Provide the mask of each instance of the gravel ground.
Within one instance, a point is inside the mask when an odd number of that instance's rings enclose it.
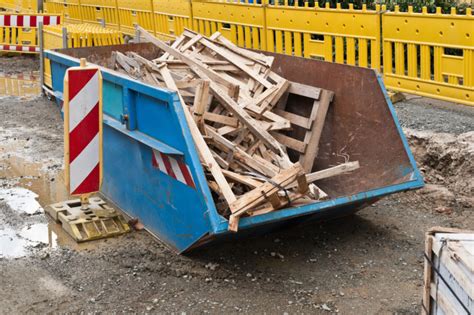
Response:
[[[471,131],[474,131],[474,112],[473,107],[432,99],[408,95],[406,100],[395,104],[398,117],[403,127],[419,130],[428,130],[440,133],[449,133],[457,135]]]
[[[427,189],[388,197],[352,216],[328,222],[290,228],[258,238],[220,244],[185,256],[177,256],[142,230],[121,237],[78,245],[74,244],[55,223],[49,222],[48,231],[52,236],[51,246],[37,241],[25,257],[0,258],[0,271],[2,279],[0,313],[65,313],[69,312],[198,313],[272,313],[419,314],[422,289],[424,234],[428,228],[438,225],[465,228],[474,227],[473,209],[464,186],[457,186],[455,178],[472,179],[472,166],[458,156],[469,155],[470,138],[465,133],[474,130],[474,109],[452,105],[450,109],[413,99],[395,106],[405,128],[416,157],[430,185]],[[0,102],[0,166],[0,189],[22,186],[38,194],[42,206],[67,198],[61,184],[62,132],[60,116],[54,104],[41,98],[29,102],[7,98]],[[15,216],[19,227],[47,222],[43,213]],[[449,165],[454,160],[461,173],[456,173],[454,169],[444,172],[435,165]],[[13,207],[0,198],[0,212],[7,213]],[[13,223],[0,216],[0,247],[2,226]],[[439,132],[448,133],[448,138],[439,138]],[[446,153],[446,144],[454,150]]]

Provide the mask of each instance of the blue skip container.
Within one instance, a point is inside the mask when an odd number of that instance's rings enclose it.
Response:
[[[422,187],[424,183],[409,148],[381,79],[374,70],[276,54],[273,70],[289,80],[333,91],[335,96],[326,119],[314,171],[334,166],[344,162],[343,156],[349,156],[352,161],[358,160],[361,168],[351,173],[316,182],[332,199],[280,210],[257,216],[245,217],[240,220],[238,234],[228,232],[228,221],[218,213],[209,188],[182,109],[176,92],[151,86],[126,77],[112,69],[112,51],[133,51],[149,59],[155,59],[159,54],[159,50],[149,43],[133,44],[87,48],[65,49],[46,52],[45,57],[51,61],[52,89],[59,105],[62,103],[63,79],[67,68],[79,65],[79,58],[83,58],[102,67],[103,85],[104,136],[103,140],[104,178],[101,194],[130,216],[139,218],[149,232],[180,253],[213,242],[231,237],[261,233],[289,224],[296,224],[302,221],[327,219],[352,214],[387,195]],[[179,174],[163,171],[157,166],[156,161],[160,154],[170,157],[168,162],[184,171]],[[297,112],[299,104],[290,104]]]

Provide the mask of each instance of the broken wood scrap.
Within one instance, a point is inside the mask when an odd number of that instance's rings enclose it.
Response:
[[[185,103],[181,99],[181,103],[183,107],[188,125],[189,125],[192,136],[199,153],[199,154],[205,165],[210,171],[219,187],[219,189],[224,196],[227,202],[230,203],[234,202],[236,198],[230,187],[225,179],[219,166],[205,142],[200,132],[198,127],[195,123],[189,111],[186,107]],[[178,90],[171,75],[166,67],[160,68],[162,76],[164,79],[167,87],[178,92]]]
[[[321,179],[340,175],[358,168],[358,162],[345,163],[325,170],[312,173],[326,116],[332,97],[332,92],[288,80],[272,71],[271,66],[274,58],[238,47],[217,32],[210,37],[187,30],[170,45],[156,38],[138,26],[142,37],[159,48],[162,54],[153,60],[149,60],[133,52],[122,54],[114,54],[114,66],[128,75],[151,85],[165,87],[176,92],[185,113],[185,117],[201,162],[219,214],[229,219],[229,229],[237,232],[239,219],[245,216],[260,215],[298,204],[305,204],[331,198],[314,183]],[[292,95],[309,99],[312,106],[308,118],[294,113],[286,106]],[[297,127],[305,131],[299,139]]]
[[[290,168],[281,172],[271,179],[271,181],[263,183],[258,187],[242,196],[237,200],[229,205],[230,209],[232,213],[229,220],[229,231],[237,231],[239,218],[247,211],[257,206],[268,199],[270,195],[278,193],[279,190],[284,189],[295,181],[299,175],[303,175],[303,169],[299,163]]]

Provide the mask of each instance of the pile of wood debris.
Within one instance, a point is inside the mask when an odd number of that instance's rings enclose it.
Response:
[[[229,219],[229,230],[237,231],[240,216],[258,215],[286,207],[305,204],[330,197],[313,183],[318,180],[342,174],[359,168],[359,162],[348,162],[329,169],[311,173],[325,119],[332,97],[332,92],[326,91],[324,98],[319,88],[288,81],[271,70],[273,57],[240,48],[218,33],[208,37],[187,30],[169,46],[138,26],[141,37],[157,46],[164,53],[156,60],[148,60],[133,52],[125,54],[114,52],[116,70],[149,84],[164,87],[178,92],[194,142],[207,175],[209,187],[213,190],[218,212]],[[311,99],[313,106],[308,118],[284,110],[289,93]],[[296,152],[298,159],[296,164],[289,159],[288,151]],[[299,140],[291,132],[295,127],[303,131]]]

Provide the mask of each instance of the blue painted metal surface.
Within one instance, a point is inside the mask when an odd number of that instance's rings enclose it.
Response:
[[[116,72],[102,68],[104,93],[104,183],[101,192],[111,201],[131,216],[140,218],[148,230],[161,240],[179,252],[183,252],[200,241],[205,235],[207,241],[221,239],[229,237],[227,220],[218,214],[186,122],[183,110],[175,92],[146,85],[136,80],[127,78]],[[241,218],[238,232],[245,235],[246,231],[261,230],[268,226],[279,225],[287,221],[305,216],[309,219],[323,217],[336,217],[343,214],[352,213],[388,194],[423,187],[423,181],[398,122],[394,109],[379,77],[378,82],[385,97],[409,161],[405,166],[400,165],[400,180],[393,184],[330,200],[268,213],[263,215]],[[182,156],[190,168],[196,188],[189,187],[161,172],[152,166],[152,149],[171,155]],[[68,67],[79,65],[79,60],[58,52],[47,51],[46,56],[51,62],[53,89],[56,95],[62,95],[64,73]]]

